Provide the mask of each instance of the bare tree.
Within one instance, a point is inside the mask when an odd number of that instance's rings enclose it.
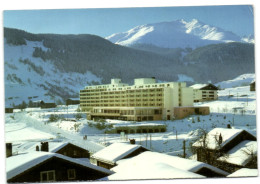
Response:
[[[245,155],[249,157],[249,163],[245,166],[248,168],[255,168],[253,169],[257,168],[257,153],[253,146],[249,146],[251,147],[247,147],[241,150],[243,153]]]

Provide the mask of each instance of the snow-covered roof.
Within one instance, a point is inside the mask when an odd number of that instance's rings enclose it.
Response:
[[[7,180],[12,178],[25,171],[49,159],[55,157],[74,163],[79,165],[93,169],[104,173],[112,174],[115,173],[109,170],[98,166],[96,166],[86,162],[83,162],[77,159],[68,157],[60,154],[55,153],[43,152],[33,151],[28,153],[24,154],[17,155],[9,157],[6,160],[6,166]]]
[[[240,169],[229,175],[226,177],[254,177],[258,176],[258,169],[253,169],[244,168]]]
[[[90,157],[106,162],[114,164],[115,163],[119,160],[123,158],[134,151],[141,147],[141,145],[132,144],[126,143],[114,143],[94,154]]]
[[[241,129],[237,129],[221,128],[214,128],[214,129],[207,133],[207,137],[206,138],[205,143],[208,149],[216,149],[218,148],[218,144],[216,140],[216,139],[218,140],[219,138],[220,133],[222,137],[222,142],[220,145],[220,147],[222,147],[224,146],[239,134],[243,131],[245,130]],[[201,139],[197,141],[192,145],[195,147],[201,147],[203,144],[203,139]]]
[[[39,142],[27,142],[25,143],[24,143],[16,148],[16,151],[21,152],[25,152],[34,151],[36,150],[36,146],[39,146],[40,149],[41,143]],[[54,153],[61,149],[70,143],[68,142],[48,142],[49,146],[49,152],[53,152]]]
[[[112,170],[119,174],[122,173],[123,176],[124,173],[128,173],[132,170],[136,170],[140,167],[139,171],[143,173],[146,172],[153,172],[153,169],[158,169],[159,171],[160,166],[166,170],[170,168],[195,173],[200,170],[200,169],[205,168],[209,169],[217,173],[225,176],[230,174],[226,172],[208,164],[193,160],[182,158],[176,156],[172,156],[161,153],[155,152],[147,151],[138,155],[123,162],[118,162],[118,166],[115,167],[110,170]],[[172,175],[176,178],[177,176]],[[158,168],[153,168],[156,167]]]
[[[107,177],[103,180],[131,180],[150,179],[163,179],[184,178],[205,178],[204,176],[191,172],[179,169],[171,166],[171,165],[164,163],[155,163],[149,164],[149,162],[146,166],[146,164],[136,166],[134,165],[127,166],[123,168],[118,172],[114,174]]]
[[[257,141],[252,141],[247,140],[240,142],[240,143],[227,152],[227,157],[223,156],[219,158],[218,159],[218,160],[233,164],[241,166],[245,166],[250,160],[252,158],[252,154],[255,155],[257,154]]]
[[[209,84],[195,84],[189,87],[192,87],[194,89],[200,89],[207,86]]]

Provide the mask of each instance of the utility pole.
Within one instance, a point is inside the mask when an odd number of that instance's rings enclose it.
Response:
[[[187,141],[183,140],[183,158],[186,158],[186,142]]]
[[[147,142],[148,134],[146,134],[146,148],[147,146]]]
[[[152,146],[151,138],[152,140],[151,136],[152,138],[152,136],[150,133],[150,150]]]

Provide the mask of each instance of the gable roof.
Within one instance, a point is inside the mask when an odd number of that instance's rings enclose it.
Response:
[[[36,146],[39,146],[40,149],[41,143],[39,142],[25,142],[27,143],[23,143],[14,149],[20,153],[21,152],[25,152],[36,151]],[[49,146],[49,152],[55,153],[69,144],[71,144],[75,146],[83,149],[86,149],[78,145],[73,144],[69,142],[50,142],[52,141],[48,142]]]
[[[192,87],[193,89],[204,90],[202,89],[209,90],[218,90],[218,89],[215,85],[211,84],[195,84],[189,87]]]
[[[250,162],[250,160],[252,157],[253,156],[249,154],[253,154],[256,155],[257,153],[257,141],[252,141],[247,140],[240,142],[240,143],[227,152],[227,157],[221,156],[223,157],[218,158],[219,161],[221,161],[237,165],[241,166],[245,166],[246,164]]]
[[[195,84],[189,87],[192,87],[194,89],[200,89],[208,85],[206,84]]]
[[[119,160],[123,158],[133,152],[139,148],[143,147],[140,145],[125,143],[115,143],[108,146],[96,153],[91,156],[93,158],[98,159],[96,160],[101,160],[108,163],[114,164]]]
[[[228,143],[232,140],[238,135],[245,130],[241,129],[237,129],[221,128],[215,128],[208,132],[207,135],[206,141],[207,147],[208,149],[212,149],[213,150],[218,148],[218,144],[216,140],[219,136],[221,133],[222,138],[222,142],[220,145],[222,148]],[[191,146],[196,147],[202,147],[203,143],[203,140],[201,139],[197,141]],[[247,130],[246,132],[248,133]]]
[[[130,169],[131,168],[134,170],[138,168],[142,168],[146,166],[146,171],[143,171],[143,172],[149,172],[152,167],[155,166],[160,166],[165,165],[164,169],[172,167],[171,168],[190,172],[195,173],[202,169],[202,168],[206,168],[214,172],[225,176],[230,174],[226,172],[208,164],[194,160],[187,159],[178,157],[176,156],[172,156],[161,153],[147,151],[138,155],[123,162],[118,163],[118,166],[115,167],[110,170],[117,172],[116,173],[124,172],[124,170],[127,171],[126,168]],[[141,169],[140,172],[142,172],[142,171]]]
[[[113,172],[107,169],[97,166],[91,164],[77,159],[68,157],[60,154],[55,153],[43,152],[34,151],[32,152],[18,155],[9,157],[6,160],[6,166],[7,180],[11,179],[12,178],[33,167],[54,157],[62,159],[70,162],[76,164],[108,174],[112,174]]]

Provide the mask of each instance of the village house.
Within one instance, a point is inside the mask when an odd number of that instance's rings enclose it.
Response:
[[[70,98],[66,100],[66,103],[67,107],[69,105],[75,105],[80,104],[80,99],[78,98]]]
[[[250,91],[256,91],[255,86],[255,81],[253,81],[250,85]]]
[[[149,179],[164,179],[185,178],[195,178],[218,177],[224,177],[230,174],[229,173],[208,164],[193,160],[177,157],[179,156],[172,156],[162,153],[146,151],[136,156],[125,160],[118,161],[117,163],[118,165],[110,169],[116,173],[104,178],[107,180],[126,180]]]
[[[189,87],[193,88],[193,96],[194,102],[201,102],[206,101],[217,100],[218,98],[218,96],[217,91],[219,90],[215,85],[211,84],[195,84]]]
[[[107,176],[113,174],[113,172],[104,168],[97,166],[91,164],[77,159],[65,156],[60,154],[41,151],[34,151],[22,154],[14,155],[10,157],[6,158],[6,163],[7,183],[19,183],[28,182],[32,183],[39,182],[48,182],[81,181],[96,180]]]
[[[149,150],[139,145],[127,143],[114,143],[108,146],[96,153],[91,156],[91,161],[92,163],[105,168],[110,169],[115,166],[117,165],[117,161],[135,156],[143,152]]]
[[[13,113],[13,109],[15,108],[6,107],[5,109],[5,113]]]
[[[218,165],[219,165],[226,170],[233,172],[242,168],[257,168],[257,141],[244,140],[237,145],[235,146],[226,153],[227,156],[222,156],[217,159]]]
[[[83,112],[87,112],[87,118],[90,119],[100,118],[105,119],[117,119],[131,121],[171,120],[175,119],[176,113],[174,110],[175,107],[182,107],[184,108],[193,106],[193,88],[187,87],[185,82],[177,82],[157,83],[155,78],[139,78],[134,80],[134,85],[130,85],[121,82],[121,79],[111,79],[111,84],[91,86],[87,86],[82,90],[80,90],[80,107]]]
[[[243,129],[221,128],[214,128],[214,129],[202,136],[202,138],[195,142],[192,146],[195,151],[196,149],[196,156],[198,161],[201,161],[218,167],[229,172],[233,172],[238,169],[245,167],[256,167],[256,164],[254,164],[256,157],[256,137],[251,134]],[[244,151],[248,151],[248,154],[244,153]]]

